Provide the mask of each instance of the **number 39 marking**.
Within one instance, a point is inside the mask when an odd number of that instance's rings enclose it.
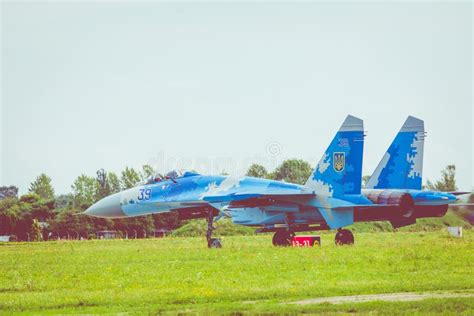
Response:
[[[139,200],[149,200],[151,197],[151,189],[139,189],[138,201]]]

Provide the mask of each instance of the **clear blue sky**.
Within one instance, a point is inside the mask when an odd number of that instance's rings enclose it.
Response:
[[[472,28],[472,3],[329,4],[315,3],[287,4],[176,4],[153,2],[140,3],[126,2],[16,3],[2,2],[2,30],[1,185],[17,185],[23,193],[34,178],[43,171],[51,177],[57,193],[68,192],[73,181],[81,172],[92,176],[99,167],[118,172],[126,166],[138,167],[149,162],[160,171],[175,167],[193,168],[206,173],[244,174],[249,163],[259,162],[271,169],[283,159],[295,157],[305,159],[315,165],[346,115],[352,114],[363,118],[368,132],[365,148],[364,175],[372,172],[408,114],[424,119],[428,134],[425,146],[424,178],[437,179],[445,165],[455,163],[458,169],[458,184],[462,190],[473,187]]]

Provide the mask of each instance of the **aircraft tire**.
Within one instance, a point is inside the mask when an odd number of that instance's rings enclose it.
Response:
[[[272,239],[272,242],[274,246],[287,247],[291,245],[291,240],[294,234],[286,231],[276,231]]]
[[[338,245],[353,245],[354,243],[354,236],[352,232],[350,230],[346,229],[339,229],[336,234],[335,239],[335,244]]]
[[[211,238],[208,244],[208,247],[211,248],[222,248],[222,246],[221,242],[219,238]]]

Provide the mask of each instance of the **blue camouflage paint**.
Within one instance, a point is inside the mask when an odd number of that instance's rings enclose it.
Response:
[[[206,205],[209,203],[220,203],[227,204],[232,201],[236,201],[266,194],[295,194],[302,193],[305,189],[303,186],[271,180],[248,177],[241,177],[211,176],[194,174],[186,175],[186,173],[183,177],[175,179],[176,183],[170,180],[166,180],[150,185],[140,186],[126,190],[121,193],[121,209],[125,216],[136,216],[153,213],[167,212],[173,210],[189,207],[186,202],[196,205]],[[144,186],[151,190],[151,198],[148,200],[140,199],[140,193]]]
[[[193,208],[214,208],[230,216],[235,223],[250,226],[269,226],[291,224],[326,224],[332,229],[343,227],[352,224],[354,220],[354,208],[358,206],[369,207],[378,207],[361,194],[361,180],[364,134],[362,120],[349,115],[332,141],[304,186],[272,180],[247,177],[210,176],[187,172],[180,177],[142,184],[130,189],[106,197],[90,207],[85,213],[94,216],[110,218],[130,217]],[[400,182],[396,175],[400,175],[400,169],[413,176],[413,183],[405,177],[404,186],[418,186],[417,177],[421,177],[421,169],[422,147],[418,139],[419,134],[409,129],[414,127],[412,119],[399,135],[387,152],[388,158],[380,169],[379,175],[374,180],[380,186],[393,186]],[[452,203],[456,199],[454,195],[405,189],[414,197],[415,205],[440,205]],[[270,203],[257,206],[248,201],[254,201],[258,198]]]
[[[316,197],[307,204],[316,207],[328,226],[331,228],[339,228],[352,224],[354,219],[353,213],[356,203],[352,203],[351,200],[357,201],[361,204],[373,204],[361,194],[361,182],[364,138],[363,121],[353,116],[348,116],[333,139],[305,185],[316,194]],[[345,206],[345,209],[335,210],[333,208]]]
[[[409,116],[390,146],[365,187],[368,189],[363,191],[369,193],[374,190],[386,191],[385,196],[394,193],[400,193],[409,194],[413,199],[414,206],[430,206],[434,207],[454,204],[457,200],[456,196],[446,192],[422,191],[422,177],[423,159],[424,141],[425,135],[424,122],[416,117]]]
[[[447,192],[428,191],[414,190],[406,190],[405,192],[409,193],[413,197],[415,206],[424,206],[428,205],[435,206],[441,205],[452,204],[457,201],[457,197],[454,195]]]
[[[306,187],[312,189],[318,194],[322,194],[330,196],[339,197],[349,194],[361,194],[361,179],[364,137],[362,120],[352,116],[348,116],[328,147],[320,161],[314,170],[313,173],[306,183]]]
[[[116,217],[125,217],[167,212],[192,207],[213,207],[230,214],[234,222],[245,225],[263,225],[286,224],[290,213],[292,223],[327,223],[332,229],[351,224],[353,220],[353,208],[357,203],[370,204],[368,200],[360,194],[360,190],[364,134],[363,133],[363,121],[352,116],[348,116],[334,138],[305,186],[265,179],[246,177],[207,176],[188,172],[179,178],[138,186],[105,198],[87,210],[86,214],[95,216]],[[282,195],[289,196],[289,201],[258,207],[230,206],[232,202],[244,201],[258,197],[272,196],[274,198]],[[344,210],[333,211],[332,208],[342,206]],[[114,202],[115,209],[110,207]],[[102,212],[108,210],[106,215]]]
[[[422,173],[423,155],[424,139],[425,135],[424,130],[424,122],[416,118],[409,116],[402,127],[385,154],[365,187],[372,189],[410,189],[421,190],[422,186]]]

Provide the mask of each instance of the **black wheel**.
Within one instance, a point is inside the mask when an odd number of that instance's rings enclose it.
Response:
[[[272,241],[273,245],[276,246],[281,246],[286,247],[291,245],[291,239],[293,238],[294,234],[286,231],[277,231],[274,235]]]
[[[222,245],[220,239],[216,238],[211,238],[208,244],[208,247],[211,248],[222,248]]]
[[[336,245],[353,245],[354,243],[354,236],[352,232],[350,230],[346,229],[341,229],[339,230],[338,230],[335,237],[335,241]]]

